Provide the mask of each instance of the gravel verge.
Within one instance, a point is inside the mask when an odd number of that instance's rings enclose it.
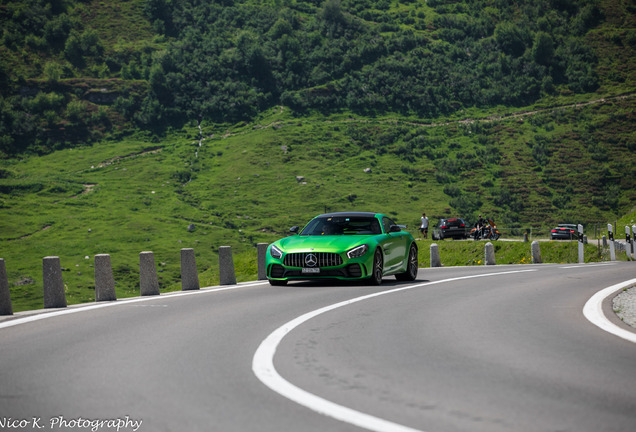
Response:
[[[636,328],[636,286],[623,291],[613,299],[613,310],[621,320],[632,327]]]

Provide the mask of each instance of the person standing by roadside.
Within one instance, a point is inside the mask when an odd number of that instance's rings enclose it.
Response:
[[[422,213],[420,230],[422,235],[423,239],[426,239],[428,231],[429,221],[425,213]]]

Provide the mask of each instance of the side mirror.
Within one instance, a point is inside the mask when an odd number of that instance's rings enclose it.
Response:
[[[294,226],[290,228],[290,232],[297,234],[298,234],[299,230],[299,226]]]
[[[389,232],[401,232],[402,230],[400,226],[396,225],[391,225],[390,228]]]

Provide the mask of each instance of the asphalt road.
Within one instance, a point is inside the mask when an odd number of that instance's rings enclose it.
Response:
[[[290,431],[311,432],[364,430],[445,432],[462,431],[629,431],[636,425],[636,344],[605,332],[588,321],[581,312],[587,300],[600,289],[636,277],[635,263],[608,264],[469,267],[421,269],[416,283],[398,283],[391,277],[381,286],[298,283],[279,288],[260,283],[99,304],[94,307],[67,308],[64,314],[6,327],[22,318],[0,322],[0,430],[86,430],[155,431],[270,432]],[[279,377],[265,385],[256,374],[271,375],[263,348],[278,328],[273,365]],[[293,388],[277,387],[281,379]],[[278,393],[291,394],[296,402]]]

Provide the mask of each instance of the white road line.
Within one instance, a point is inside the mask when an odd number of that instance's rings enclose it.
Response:
[[[183,291],[177,291],[154,296],[148,296],[131,298],[108,302],[101,302],[90,305],[75,305],[68,308],[58,309],[52,309],[50,312],[46,311],[40,312],[39,310],[32,315],[13,319],[9,319],[0,323],[0,329],[59,316],[82,312],[109,307],[128,305],[141,302],[145,302],[155,300],[163,300],[176,297],[217,292],[249,287],[266,284],[268,281],[258,281],[241,284],[216,287],[206,287],[199,290]]]
[[[591,323],[608,332],[636,344],[636,333],[631,332],[621,328],[609,321],[603,312],[602,304],[606,298],[620,290],[631,286],[636,285],[636,278],[628,281],[606,288],[598,292],[587,301],[583,309],[583,314]]]
[[[307,321],[326,312],[361,301],[384,295],[417,288],[459,280],[536,271],[536,269],[499,272],[453,278],[407,286],[359,297],[321,308],[298,317],[281,326],[267,337],[261,344],[253,357],[252,368],[257,378],[273,391],[297,403],[325,416],[375,432],[423,432],[418,430],[392,422],[342,406],[308,392],[292,384],[279,375],[274,366],[274,357],[278,346],[284,337],[295,328]]]
[[[589,264],[582,263],[577,265],[565,266],[560,267],[560,268],[565,269],[580,268],[585,267],[585,268],[589,267],[608,266],[615,265],[618,263],[614,262],[605,262],[607,263]]]

